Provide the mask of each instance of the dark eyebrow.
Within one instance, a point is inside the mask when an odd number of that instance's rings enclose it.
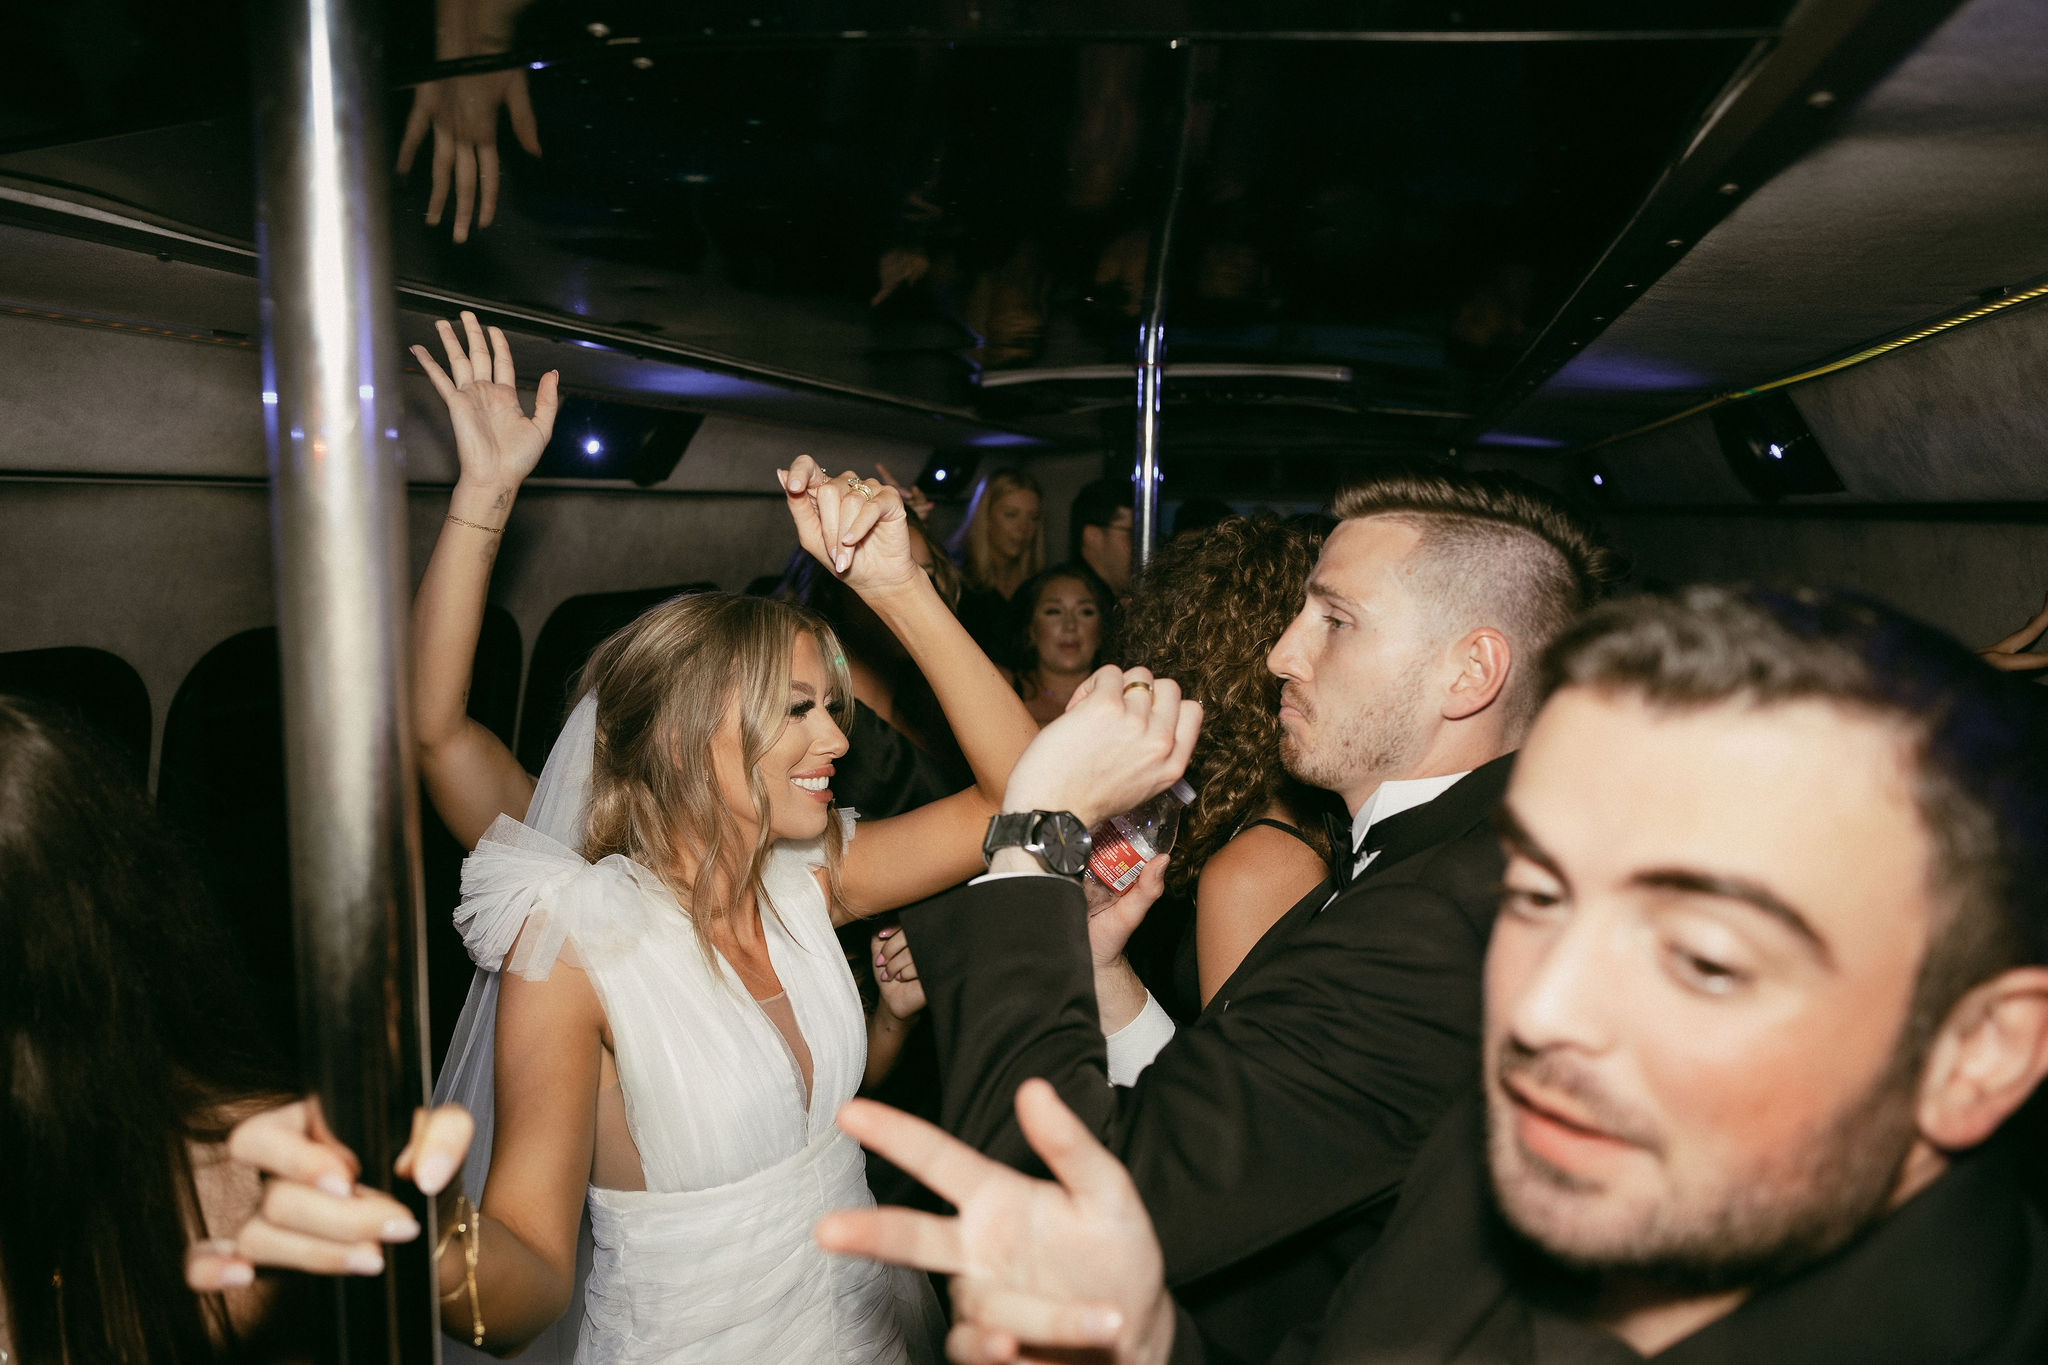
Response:
[[[1807,919],[1791,905],[1762,884],[1738,877],[1680,868],[1651,870],[1636,874],[1631,880],[1638,886],[1737,902],[1759,910],[1781,924],[1806,943],[1820,964],[1832,970],[1835,964],[1829,945]]]
[[[1360,604],[1335,590],[1327,583],[1313,577],[1306,586],[1306,594],[1310,597],[1320,598],[1354,614],[1364,615],[1363,609]]]
[[[1568,888],[1569,881],[1553,857],[1541,848],[1504,800],[1495,812],[1495,825],[1502,840],[1516,854],[1535,863]]]

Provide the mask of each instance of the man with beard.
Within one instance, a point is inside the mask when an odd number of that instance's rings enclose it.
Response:
[[[1558,1365],[1856,1362],[1861,1365],[2016,1365],[2048,1359],[2048,1219],[2022,1188],[2020,1161],[2039,1169],[2039,1139],[2009,1123],[2048,1073],[2048,712],[2039,690],[1997,674],[1939,633],[1854,597],[1699,589],[1602,608],[1560,640],[1547,670],[1558,688],[1527,740],[1504,804],[1505,893],[1485,968],[1485,1087],[1451,1112],[1418,1157],[1384,1238],[1346,1277],[1321,1325],[1284,1346],[1281,1361]],[[879,1105],[848,1111],[845,1124],[960,1206],[956,1224],[890,1211],[835,1215],[819,1228],[826,1246],[956,1271],[953,1357],[964,1362],[1012,1359],[1017,1347],[1094,1346],[1123,1362],[1200,1359],[1201,1343],[1163,1290],[1159,1253],[1131,1180],[1040,1084],[1017,1096],[1026,1131],[1063,1183],[1032,1182]]]
[[[1025,1077],[1046,1076],[1131,1170],[1164,1245],[1168,1281],[1222,1351],[1260,1360],[1294,1326],[1317,1315],[1347,1265],[1378,1235],[1422,1138],[1478,1072],[1479,974],[1502,866],[1490,819],[1507,779],[1508,758],[1537,708],[1536,658],[1596,592],[1607,558],[1581,523],[1539,491],[1506,478],[1433,472],[1388,474],[1346,491],[1297,618],[1270,652],[1287,766],[1299,777],[1341,795],[1353,817],[1336,876],[1289,911],[1258,942],[1192,1025],[1178,1032],[1122,960],[1121,948],[1158,886],[1158,875],[1091,917],[1075,884],[1046,874],[993,877],[907,915],[942,1059],[944,1126],[986,1152],[1028,1170],[1037,1167],[1012,1117],[1011,1098]],[[1084,826],[1106,815],[1025,761],[1010,781],[1006,812],[1073,812]],[[991,873],[1044,874],[1039,860],[991,834]]]

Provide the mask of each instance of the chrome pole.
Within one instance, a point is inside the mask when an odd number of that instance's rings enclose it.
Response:
[[[1152,556],[1157,541],[1158,465],[1161,363],[1164,330],[1156,306],[1152,316],[1140,326],[1137,409],[1137,456],[1133,476],[1133,583],[1141,577]],[[1163,302],[1163,285],[1159,295]]]
[[[302,1077],[335,1135],[361,1157],[364,1182],[392,1189],[391,1163],[427,1090],[417,797],[404,689],[406,568],[394,309],[384,188],[378,5],[372,0],[266,0],[256,7],[255,74],[259,168],[258,231],[264,335],[264,380],[284,714]],[[389,1257],[381,1278],[337,1277],[333,1361],[426,1361],[439,1358],[436,1306],[426,1254],[436,1241],[431,1213],[405,1183],[399,1192],[419,1213],[424,1235]]]
[[[1208,64],[1211,55],[1181,39],[1173,39],[1168,49],[1180,53],[1182,64],[1182,115],[1170,188],[1154,244],[1145,313],[1138,336],[1136,452],[1133,475],[1132,581],[1137,582],[1150,562],[1157,540],[1161,374],[1164,351],[1164,319],[1169,261],[1194,133],[1198,77]]]

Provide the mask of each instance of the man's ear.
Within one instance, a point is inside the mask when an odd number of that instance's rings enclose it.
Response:
[[[1093,525],[1084,525],[1081,529],[1079,542],[1082,559],[1087,560],[1100,553],[1105,533],[1104,528]]]
[[[1506,684],[1512,663],[1512,648],[1503,634],[1492,627],[1481,627],[1473,630],[1450,646],[1446,658],[1456,671],[1444,697],[1442,715],[1447,720],[1463,719],[1478,713],[1494,702]]]
[[[1983,1142],[2026,1101],[2048,1073],[2048,966],[2027,966],[2008,970],[1970,990],[1950,1012],[1932,1043],[1922,1076],[1917,1114],[1919,1130],[1929,1143],[1945,1151],[1964,1151]]]

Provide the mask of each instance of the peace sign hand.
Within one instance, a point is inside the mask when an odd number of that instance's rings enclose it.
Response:
[[[927,1122],[871,1101],[854,1100],[838,1114],[841,1129],[927,1185],[959,1211],[951,1218],[891,1207],[836,1211],[817,1224],[816,1238],[826,1250],[950,1274],[955,1323],[946,1344],[956,1363],[1069,1360],[1076,1351],[1097,1351],[1115,1365],[1147,1365],[1165,1360],[1172,1345],[1175,1313],[1163,1283],[1163,1258],[1147,1212],[1127,1171],[1088,1131],[1043,1079],[1020,1086],[1015,1103],[1021,1131],[1056,1179],[1034,1180],[980,1154]]]
[[[907,518],[901,496],[893,488],[879,487],[849,471],[829,478],[810,456],[801,454],[789,469],[777,473],[803,548],[863,598],[924,581],[924,574],[910,555]]]
[[[447,407],[454,427],[461,481],[498,489],[515,489],[531,473],[550,439],[559,406],[558,371],[549,371],[538,384],[534,414],[529,418],[521,405],[510,346],[498,327],[483,328],[474,314],[464,310],[460,316],[469,343],[466,354],[449,322],[437,319],[436,326],[449,362],[445,372],[423,345],[410,348]]]

